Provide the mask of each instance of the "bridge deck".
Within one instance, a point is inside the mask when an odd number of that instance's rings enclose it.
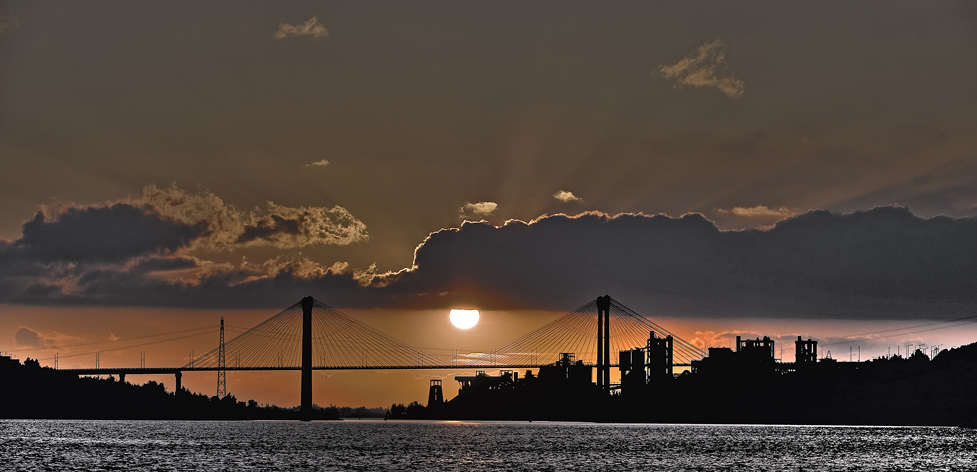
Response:
[[[312,370],[334,371],[345,370],[442,370],[446,369],[465,370],[508,369],[538,369],[552,364],[536,365],[520,364],[518,365],[414,365],[392,366],[321,366],[313,367]],[[216,367],[170,367],[148,368],[127,368],[123,367],[113,368],[101,367],[103,368],[90,368],[58,369],[58,371],[80,375],[101,375],[124,374],[128,375],[159,374],[174,374],[178,372],[212,372],[220,369]],[[302,367],[287,366],[285,367],[227,367],[225,371],[301,371]],[[674,367],[688,367],[688,364],[675,364]],[[618,365],[610,365],[615,369]]]

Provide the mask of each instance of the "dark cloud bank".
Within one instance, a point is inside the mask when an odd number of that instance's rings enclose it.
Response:
[[[23,239],[0,244],[0,300],[7,303],[282,308],[308,293],[333,306],[352,308],[387,307],[437,308],[463,304],[487,308],[530,308],[569,310],[605,292],[633,307],[674,315],[848,318],[950,318],[977,308],[977,219],[940,217],[923,219],[900,207],[884,207],[842,215],[817,210],[784,220],[768,230],[721,231],[700,214],[689,214],[679,218],[633,214],[612,216],[596,213],[542,217],[530,223],[515,221],[500,227],[475,222],[433,233],[416,249],[414,267],[394,274],[374,274],[338,266],[327,269],[303,258],[281,259],[250,267],[216,264],[179,253],[179,248],[199,236],[202,229],[163,218],[131,214],[133,208],[110,207],[126,225],[106,224],[104,213],[80,211],[49,221],[40,216],[24,224]],[[111,239],[96,244],[100,232]],[[192,274],[181,278],[168,274]]]
[[[34,218],[23,225],[23,234],[17,245],[24,248],[28,257],[42,263],[61,261],[70,262],[121,261],[151,253],[167,254],[185,246],[206,232],[206,223],[188,225],[127,204],[116,204],[109,206],[83,209],[69,208],[54,221],[47,221],[43,212],[38,212]]]

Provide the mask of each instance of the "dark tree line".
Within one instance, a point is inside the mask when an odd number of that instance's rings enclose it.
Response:
[[[138,385],[118,381],[112,377],[106,378],[82,377],[40,366],[38,361],[29,358],[22,363],[5,357],[0,364],[0,418],[69,419],[299,419],[299,408],[283,408],[275,406],[259,406],[255,400],[241,401],[231,394],[221,398],[190,392],[184,388],[179,392],[167,392],[163,384],[153,381]],[[313,419],[339,419],[341,410],[336,407],[321,408],[315,407]]]

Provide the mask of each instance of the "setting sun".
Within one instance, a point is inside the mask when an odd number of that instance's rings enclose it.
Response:
[[[456,327],[462,329],[468,329],[473,327],[479,322],[479,313],[477,309],[451,309],[449,316],[451,323]]]

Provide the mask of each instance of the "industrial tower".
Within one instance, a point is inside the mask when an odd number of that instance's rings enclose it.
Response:
[[[217,386],[217,396],[220,400],[226,396],[226,371],[225,348],[224,321],[223,317],[221,317],[220,330],[220,337],[218,355]]]

